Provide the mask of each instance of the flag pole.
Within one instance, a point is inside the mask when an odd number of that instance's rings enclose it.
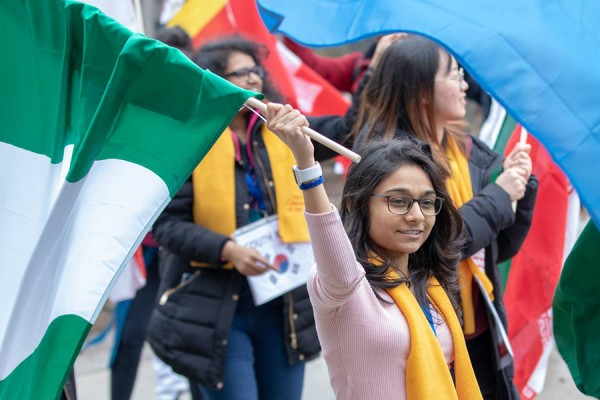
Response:
[[[361,156],[352,151],[308,127],[302,127],[302,132],[309,137],[341,155],[346,157],[355,163],[359,163],[361,159]],[[267,108],[266,104],[255,98],[251,97],[246,102],[247,105],[256,108],[260,110],[264,113],[266,113]]]
[[[519,139],[519,143],[524,144],[526,144],[527,140],[527,130],[523,127],[521,127],[520,137]],[[512,209],[516,214],[517,202],[517,201],[513,201],[511,205],[512,205]]]

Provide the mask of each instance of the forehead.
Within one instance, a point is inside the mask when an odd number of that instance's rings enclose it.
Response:
[[[252,67],[256,65],[254,59],[250,55],[237,51],[235,51],[230,54],[227,65],[227,69],[226,73],[242,68]]]
[[[440,72],[444,73],[454,68],[455,68],[459,67],[456,61],[453,56],[452,56],[448,53],[444,51],[440,50],[439,58],[438,73],[440,73]]]
[[[414,165],[403,165],[379,183],[373,192],[380,193],[384,193],[391,190],[403,189],[408,191],[411,196],[419,196],[426,192],[434,191],[434,188],[430,178],[427,174],[421,167]]]

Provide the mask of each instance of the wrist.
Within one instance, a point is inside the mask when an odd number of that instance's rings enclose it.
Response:
[[[314,157],[308,157],[304,158],[300,157],[300,159],[296,158],[297,165],[296,166],[298,170],[304,170],[312,167],[319,163],[315,161]]]
[[[225,243],[222,248],[221,253],[220,260],[223,264],[224,263],[228,262],[231,258],[231,254],[230,254],[233,248],[236,244],[234,240],[230,239],[225,242]]]
[[[320,185],[323,184],[324,181],[323,176],[320,176],[320,177],[312,181],[299,185],[299,188],[304,191],[310,189],[311,189]]]
[[[314,186],[309,186],[313,183],[318,181],[315,186],[322,183],[323,181],[323,175],[321,167],[319,163],[313,161],[311,165],[306,168],[307,160],[301,164],[301,166],[294,165],[292,168],[296,182],[301,189],[304,190]],[[305,168],[300,167],[305,165]]]

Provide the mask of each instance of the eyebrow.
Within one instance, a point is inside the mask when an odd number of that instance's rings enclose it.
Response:
[[[408,189],[404,188],[393,188],[386,190],[385,193],[398,192],[404,194],[410,195],[412,196],[410,191]],[[434,195],[435,197],[436,193],[434,190],[433,190],[427,190],[423,192],[422,191],[421,196]]]

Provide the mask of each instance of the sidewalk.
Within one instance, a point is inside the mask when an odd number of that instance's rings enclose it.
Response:
[[[82,400],[106,400],[110,399],[109,392],[110,373],[107,366],[113,339],[111,334],[101,343],[81,353],[76,362],[75,368],[78,398]],[[550,357],[548,372],[545,388],[538,397],[539,400],[574,400],[593,399],[581,394],[576,388],[564,362],[555,350]],[[330,387],[326,366],[323,359],[319,359],[307,363],[303,400],[334,400],[335,398]],[[152,357],[150,347],[146,346],[142,356],[132,400],[155,400],[154,390],[155,380],[152,365]],[[179,400],[189,400],[190,396],[184,396]]]
[[[110,334],[103,342],[82,352],[75,363],[75,369],[78,400],[109,400],[110,371],[107,367],[114,335]],[[322,358],[307,363],[303,400],[336,400],[329,385],[326,366]],[[146,344],[142,356],[132,400],[152,400],[156,398],[154,392],[155,378],[152,363],[151,348]],[[190,400],[190,395],[185,395],[178,400]]]

